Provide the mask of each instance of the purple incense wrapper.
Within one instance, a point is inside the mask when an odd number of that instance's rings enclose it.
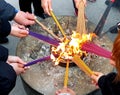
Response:
[[[29,35],[30,35],[41,40],[50,44],[54,46],[58,46],[59,44],[60,43],[56,40],[44,35],[40,34],[30,31],[29,30]]]
[[[30,62],[29,62],[23,66],[28,66],[36,64],[38,62],[46,61],[51,59],[50,56],[46,56],[48,57],[39,58],[41,59],[34,60]]]

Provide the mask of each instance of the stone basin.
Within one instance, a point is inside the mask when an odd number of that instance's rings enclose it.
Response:
[[[52,60],[46,60],[48,61],[41,62],[31,66],[29,70],[26,71],[26,73],[22,74],[21,77],[22,78],[25,89],[28,95],[55,95],[55,91],[59,89],[63,88],[64,82],[65,67],[61,66],[62,65],[54,66]],[[36,59],[42,58],[42,57],[50,55],[50,45],[39,40],[39,39],[29,36],[26,37],[21,39],[20,40],[17,46],[16,55],[22,58],[24,61],[29,62]],[[94,92],[97,88],[91,82],[91,80],[89,76],[84,73],[81,69],[76,66],[72,66],[69,68],[69,72],[68,87],[70,88],[76,92],[76,95],[85,95]],[[88,56],[84,57],[83,59],[86,64],[94,71],[99,71],[105,73],[105,74],[110,72],[114,69],[113,68],[109,63],[109,59],[99,56],[98,56],[94,54],[88,53]],[[73,16],[61,16],[57,17],[60,22],[62,26],[65,31],[66,35],[71,35],[71,31],[76,29],[76,24],[77,18]],[[105,35],[101,38],[97,38],[93,40],[96,44],[106,49],[107,50],[111,51],[112,47],[112,41]],[[44,20],[39,19],[41,23],[42,23],[50,29],[55,33],[58,33],[58,36],[61,37],[61,35],[59,35],[59,30],[51,17],[48,18]],[[31,27],[30,26],[30,30],[38,33],[52,37],[51,35],[44,30],[37,24],[36,24]],[[93,32],[94,28],[95,30],[95,25],[91,22],[89,21],[86,23],[87,25],[88,32]]]

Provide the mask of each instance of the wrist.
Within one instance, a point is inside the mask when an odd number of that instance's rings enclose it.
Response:
[[[14,9],[14,20],[16,16],[18,12],[18,10],[17,9]]]

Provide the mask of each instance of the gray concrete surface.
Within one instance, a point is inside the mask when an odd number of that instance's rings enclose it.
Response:
[[[98,0],[94,3],[88,2],[86,9],[86,13],[88,20],[93,21],[91,22],[95,23],[96,26],[99,21],[106,7],[107,7],[104,2],[106,1],[104,0]],[[53,9],[56,15],[74,15],[74,11],[73,7],[72,0],[51,0],[53,1],[52,6],[53,4]],[[110,27],[116,24],[116,23],[120,21],[120,13],[117,9],[113,8],[112,8],[110,12],[105,25],[103,29],[104,32],[108,30],[109,28]],[[18,43],[19,39],[15,37],[9,36],[8,35],[9,41],[9,43],[7,44],[2,44],[9,49],[9,52],[11,55],[15,55],[17,43]],[[18,77],[15,88],[11,91],[10,95],[26,95],[25,91],[22,84],[20,77],[18,75]],[[18,9],[19,9],[18,0],[6,0],[7,2],[11,4]],[[112,41],[114,41],[114,39],[116,36],[116,34],[113,34],[109,33],[107,34]]]

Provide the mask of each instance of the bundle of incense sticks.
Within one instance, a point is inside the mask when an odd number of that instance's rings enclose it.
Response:
[[[72,61],[75,62],[76,65],[82,70],[89,76],[91,76],[93,73],[93,71],[84,63],[85,62],[81,60],[80,57],[81,56],[75,55],[74,54]]]
[[[34,60],[30,62],[29,62],[23,66],[29,66],[39,63],[37,62],[41,62],[45,61],[50,60],[50,56],[46,56],[48,57],[39,58],[41,59]]]
[[[60,43],[56,40],[44,35],[40,34],[30,31],[29,30],[29,35],[30,35],[41,40],[42,41],[46,42],[51,45],[56,46],[60,45],[58,44]]]
[[[78,12],[77,23],[76,32],[80,33],[81,36],[83,34],[87,32],[86,31],[85,18],[85,6],[83,0],[81,0],[79,4]]]
[[[108,58],[111,58],[111,54],[112,54],[110,51],[106,50],[103,48],[91,42],[87,42],[85,43],[84,43],[81,49],[86,51],[89,52],[93,53],[100,56]]]
[[[67,87],[68,83],[69,70],[69,60],[67,60],[67,62],[65,74],[64,83],[64,87]]]
[[[50,13],[52,17],[56,24],[59,28],[64,37],[66,38],[65,32],[64,31],[58,20],[55,15],[53,11],[51,10],[50,9]]]

